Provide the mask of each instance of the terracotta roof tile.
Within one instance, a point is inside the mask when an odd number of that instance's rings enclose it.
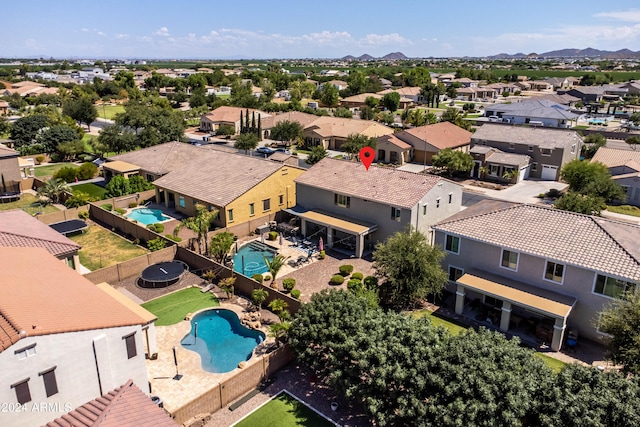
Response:
[[[640,248],[637,243],[640,239],[640,226],[536,205],[518,204],[508,202],[482,201],[434,226],[435,230],[462,236],[493,245],[505,247],[521,252],[574,265],[584,268],[635,280],[640,280]]]
[[[17,209],[8,211],[0,212],[0,247],[40,247],[45,249],[54,256],[59,257],[77,252],[81,247],[73,241],[54,230],[50,227],[34,218],[22,210]]]
[[[408,141],[407,135],[411,136],[427,143],[439,149],[454,148],[470,144],[472,133],[449,122],[442,122],[435,124],[422,126],[400,132],[395,134],[396,137],[404,141]],[[421,149],[425,149],[422,147],[415,147]]]
[[[296,122],[300,123],[303,128],[307,126],[310,123],[316,120],[318,116],[311,114],[295,111],[291,111],[267,117],[262,116],[261,123],[263,129],[271,129],[277,124],[283,121],[287,121]]]
[[[83,405],[55,420],[47,423],[45,427],[176,427],[177,425],[163,409],[159,407],[134,384],[130,379],[126,384],[98,398]]]
[[[422,197],[443,179],[432,175],[417,174],[399,170],[395,168],[371,166],[367,172],[362,163],[326,158],[313,166],[296,179],[296,183],[322,189],[333,192],[377,202],[387,205],[410,209],[414,207]]]
[[[474,145],[481,140],[513,143],[537,146],[541,148],[567,148],[582,141],[580,137],[574,130],[555,129],[536,127],[512,126],[506,126],[498,124],[487,124],[478,127],[472,137]]]
[[[239,121],[241,112],[244,120],[247,109],[242,108],[230,106],[222,106],[215,109],[209,113],[204,116],[212,122],[227,122],[231,123]],[[270,114],[262,111],[253,109],[248,109],[250,117],[255,111],[256,115],[256,120],[259,113],[262,119],[271,115]]]
[[[3,326],[4,336],[13,341],[17,340],[13,331],[24,331],[24,336],[34,336],[146,324],[145,320],[95,286],[95,285],[41,248],[12,248],[0,247],[0,259],[12,261],[3,265],[0,280],[0,318],[4,318],[11,326],[6,330]],[[0,321],[0,326],[5,322]]]
[[[378,141],[385,141],[396,146],[401,149],[404,150],[412,148],[412,146],[403,141],[399,139],[394,134],[392,135],[386,135],[378,138]]]
[[[334,117],[330,116],[321,116],[304,128],[305,131],[311,130],[323,136],[333,136],[342,138],[346,138],[352,134],[361,134],[372,137],[377,137],[393,133],[393,129],[390,128],[374,121]]]
[[[640,164],[640,152],[629,150],[624,150],[604,147],[600,147],[591,160],[591,162],[599,162],[604,164],[608,167],[622,166],[627,164],[632,161]]]

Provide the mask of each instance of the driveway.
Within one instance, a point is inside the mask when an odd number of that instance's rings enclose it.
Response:
[[[546,193],[551,189],[563,190],[568,187],[568,184],[555,181],[526,180],[502,190],[495,190],[478,187],[471,185],[465,185],[465,190],[474,193],[501,200],[522,203],[538,204],[541,200],[537,196],[542,193]]]

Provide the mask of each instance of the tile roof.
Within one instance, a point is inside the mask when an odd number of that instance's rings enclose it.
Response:
[[[394,130],[389,127],[385,126],[374,121],[334,117],[330,116],[323,116],[318,118],[305,127],[303,131],[312,131],[320,135],[327,137],[335,137],[346,138],[352,134],[361,134],[372,137],[378,137],[384,135],[392,134]]]
[[[150,312],[140,305],[112,286],[105,282],[103,282],[96,285],[96,287],[100,289],[132,311],[142,318],[146,323],[150,323],[157,320],[157,316]]]
[[[266,117],[262,117],[261,121],[262,129],[271,129],[277,124],[282,121],[287,121],[296,122],[300,123],[303,128],[318,118],[318,116],[311,114],[295,111],[292,111]]]
[[[581,142],[580,136],[574,130],[568,130],[552,128],[517,126],[508,126],[497,124],[486,123],[478,127],[476,131],[472,136],[473,144],[481,140],[520,144],[537,146],[541,148],[568,148],[573,144]]]
[[[253,157],[191,147],[195,150],[186,165],[167,174],[154,181],[154,185],[188,196],[219,207],[225,206],[283,167],[283,164]]]
[[[8,322],[11,326],[8,332],[0,333],[0,351],[5,350],[20,338],[14,331],[23,331],[23,337],[147,324],[142,318],[95,286],[95,285],[41,248],[12,248],[0,247],[0,259],[11,261],[3,263],[0,281],[0,320],[0,324]]]
[[[529,164],[531,159],[530,156],[526,155],[511,153],[507,153],[497,149],[494,149],[493,153],[491,154],[485,159],[487,163],[496,163],[504,165],[512,165],[521,167]]]
[[[195,159],[205,155],[203,147],[197,147],[189,144],[176,141],[172,141],[135,151],[110,157],[108,161],[123,161],[138,166],[142,169],[157,175],[163,175],[177,169],[187,166]]]
[[[241,112],[244,120],[247,109],[238,107],[228,106],[222,106],[215,109],[209,113],[204,116],[212,122],[239,122]],[[256,121],[259,113],[261,118],[264,118],[270,116],[270,114],[259,110],[253,109],[248,109],[250,116],[255,112],[256,114]]]
[[[17,157],[19,156],[19,152],[10,148],[0,145],[0,157]]]
[[[449,122],[441,122],[439,123],[422,126],[406,130],[395,134],[396,138],[406,141],[410,140],[404,135],[410,135],[420,140],[425,141],[429,144],[439,149],[454,148],[470,144],[472,133]],[[420,148],[425,149],[424,146]]]
[[[576,103],[581,100],[580,98],[567,94],[560,95],[554,93],[550,94],[546,94],[534,97],[538,100],[544,100],[549,101],[553,103],[564,105],[568,105],[572,103]]]
[[[381,95],[384,95],[389,93],[396,92],[402,96],[417,96],[421,94],[422,88],[418,87],[400,87],[402,88],[392,89],[388,89],[378,92],[377,93]]]
[[[417,174],[399,170],[395,168],[371,166],[367,172],[362,163],[326,158],[313,166],[296,179],[296,183],[329,191],[397,207],[411,209],[419,202],[421,198],[443,179],[432,175]]]
[[[380,100],[383,96],[379,94],[373,93],[361,93],[363,94],[359,94],[347,97],[342,99],[342,102],[356,102],[363,103],[365,102],[367,98],[372,97],[378,100]]]
[[[158,406],[130,380],[127,383],[104,395],[81,406],[51,422],[47,423],[45,427],[176,427],[177,425],[166,411]]]
[[[434,226],[436,230],[461,236],[471,239],[529,254],[633,280],[640,280],[640,232],[640,226],[541,206],[489,200],[480,202]]]
[[[78,251],[82,247],[73,241],[59,233],[47,225],[39,221],[20,209],[6,211],[0,212],[0,247],[38,247],[43,248],[56,257],[65,257]]]
[[[406,150],[412,148],[412,146],[396,137],[395,134],[391,134],[393,135],[388,135],[382,136],[378,138],[378,141],[385,141],[389,143],[394,145],[403,150]]]
[[[624,150],[604,147],[600,147],[591,160],[591,162],[599,162],[604,164],[609,168],[618,166],[622,166],[632,162],[640,163],[640,152],[629,150]]]
[[[578,117],[578,114],[572,113],[570,108],[564,105],[556,103],[550,100],[537,97],[510,104],[497,104],[487,108],[488,110],[516,116],[523,116],[535,118],[544,118],[570,120]]]

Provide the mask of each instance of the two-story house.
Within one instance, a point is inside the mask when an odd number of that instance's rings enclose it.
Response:
[[[495,148],[502,152],[530,157],[531,161],[528,173],[529,178],[545,180],[558,180],[560,176],[560,169],[571,160],[579,159],[582,143],[582,139],[575,131],[537,127],[515,126],[507,126],[499,124],[484,124],[478,128],[471,138],[471,154],[476,146],[483,146]],[[504,169],[497,163],[488,166],[481,158],[475,157],[471,176],[475,178],[481,178],[481,167],[491,167],[489,176],[501,177]]]
[[[640,279],[640,226],[546,207],[492,200],[484,200],[434,226],[434,244],[443,248],[447,254],[442,266],[449,272],[449,289],[455,293],[455,312],[462,315],[470,315],[470,308],[484,306],[483,320],[488,319],[504,331],[528,331],[556,351],[561,348],[568,326],[581,336],[596,341],[606,336],[598,329],[599,314],[608,303],[626,290],[634,289]]]
[[[0,399],[14,411],[0,411],[0,425],[13,427],[41,425],[131,380],[145,393],[150,393],[145,361],[146,344],[142,327],[149,322],[76,272],[70,269],[42,248],[12,248],[0,247],[0,259],[11,261],[3,263],[0,290]],[[41,410],[43,404],[47,410]]]
[[[323,237],[326,246],[347,249],[357,257],[362,257],[364,252],[372,250],[376,243],[383,241],[396,232],[403,230],[410,226],[430,237],[430,226],[461,210],[462,186],[437,176],[411,173],[393,168],[371,166],[367,171],[362,163],[325,158],[296,179],[297,206],[287,211],[300,217],[302,235],[314,238]]]

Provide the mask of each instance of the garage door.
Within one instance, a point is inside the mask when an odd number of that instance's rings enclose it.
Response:
[[[547,165],[542,165],[542,169],[541,178],[543,180],[556,180],[558,167],[557,166]]]

